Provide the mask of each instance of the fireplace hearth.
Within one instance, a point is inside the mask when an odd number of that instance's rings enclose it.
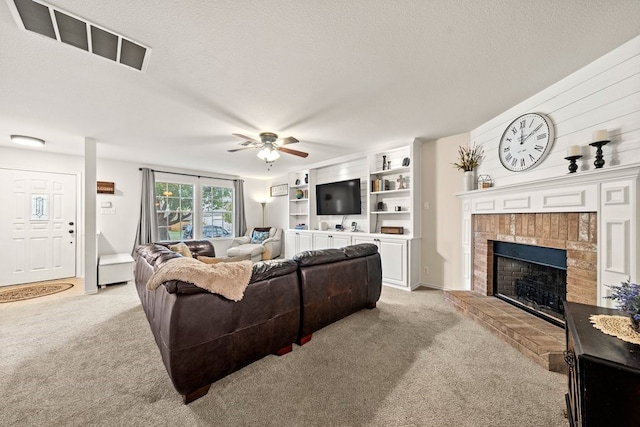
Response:
[[[564,303],[566,299],[567,265],[566,250],[506,242],[494,241],[493,246],[494,261],[493,288],[493,295],[524,310],[532,313],[558,326],[564,326]]]

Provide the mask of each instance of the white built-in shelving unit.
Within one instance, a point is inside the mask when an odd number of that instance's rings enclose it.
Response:
[[[288,179],[289,230],[285,234],[285,257],[291,257],[301,250],[333,248],[360,243],[372,243],[378,246],[382,260],[383,284],[403,289],[413,289],[419,285],[420,241],[420,176],[421,142],[415,141],[408,144],[392,147],[387,150],[368,153],[360,157],[354,157],[333,164],[290,173]],[[358,178],[361,183],[361,215],[327,216],[317,215],[316,209],[315,190],[316,185]],[[382,226],[401,227],[405,231],[401,234],[381,234]],[[376,187],[375,180],[387,183],[381,191]],[[345,231],[336,231],[337,224],[342,225]],[[356,231],[351,231],[351,223],[356,223]]]
[[[369,206],[370,218],[369,233],[380,233],[383,226],[403,227],[405,235],[420,237],[420,223],[416,220],[415,207],[419,205],[419,185],[420,181],[416,166],[420,162],[419,149],[419,144],[412,144],[380,152],[373,153],[369,158],[370,177]]]

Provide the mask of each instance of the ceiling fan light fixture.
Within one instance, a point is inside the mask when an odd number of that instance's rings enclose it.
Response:
[[[259,151],[257,155],[259,158],[267,162],[272,162],[278,159],[280,156],[279,152],[271,147],[265,147]]]
[[[266,160],[267,162],[271,162],[276,160],[280,158],[280,155],[278,151],[276,150],[272,150]]]
[[[270,150],[268,147],[264,147],[264,148],[260,150],[257,154],[257,157],[263,160],[267,160],[265,159],[269,156]]]
[[[41,147],[45,145],[45,141],[41,139],[33,137],[22,135],[10,135],[11,140],[15,143],[20,145],[32,147]]]

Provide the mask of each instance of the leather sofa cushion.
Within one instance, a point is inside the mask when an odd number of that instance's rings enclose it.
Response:
[[[301,266],[306,266],[323,264],[335,262],[343,260],[347,258],[345,253],[340,249],[335,249],[325,249],[304,251],[294,255],[293,260],[297,262]]]
[[[297,270],[297,264],[295,261],[286,259],[278,259],[274,260],[262,261],[253,264],[253,273],[249,283],[265,280],[284,275]]]
[[[375,254],[378,250],[377,245],[370,243],[361,243],[363,244],[358,244],[345,247],[341,249],[345,254],[349,258],[356,258]]]
[[[270,260],[258,262],[253,265],[253,271],[249,284],[274,278],[286,275],[297,270],[297,264],[291,260]],[[208,290],[195,286],[194,284],[177,280],[164,282],[163,285],[168,293],[187,294],[210,293]]]
[[[155,243],[166,247],[177,244],[182,242],[188,247],[194,258],[200,255],[206,256],[215,257],[215,248],[212,242],[203,238],[202,240],[196,240],[174,241],[162,241]]]
[[[301,266],[317,265],[339,261],[349,258],[357,258],[372,255],[378,252],[378,248],[375,244],[367,243],[360,244],[352,245],[337,249],[328,249],[304,251],[297,254],[292,258]]]
[[[151,243],[143,246],[139,246],[136,250],[139,256],[143,257],[148,264],[155,270],[167,261],[171,259],[180,257],[182,256],[172,251],[165,246],[153,243]]]

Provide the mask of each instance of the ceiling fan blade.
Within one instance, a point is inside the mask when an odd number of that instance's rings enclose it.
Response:
[[[242,134],[236,133],[232,133],[232,135],[246,140],[256,142],[260,142],[254,138]]]
[[[284,147],[279,147],[278,150],[285,153],[295,155],[300,157],[305,158],[308,156],[308,153],[303,152],[286,148]]]
[[[234,149],[226,150],[229,152],[235,152],[247,149],[258,148],[255,146],[245,146],[247,147],[243,147]]]
[[[280,145],[284,145],[294,143],[298,143],[299,141],[299,140],[291,136],[286,138],[281,139],[278,143]]]

